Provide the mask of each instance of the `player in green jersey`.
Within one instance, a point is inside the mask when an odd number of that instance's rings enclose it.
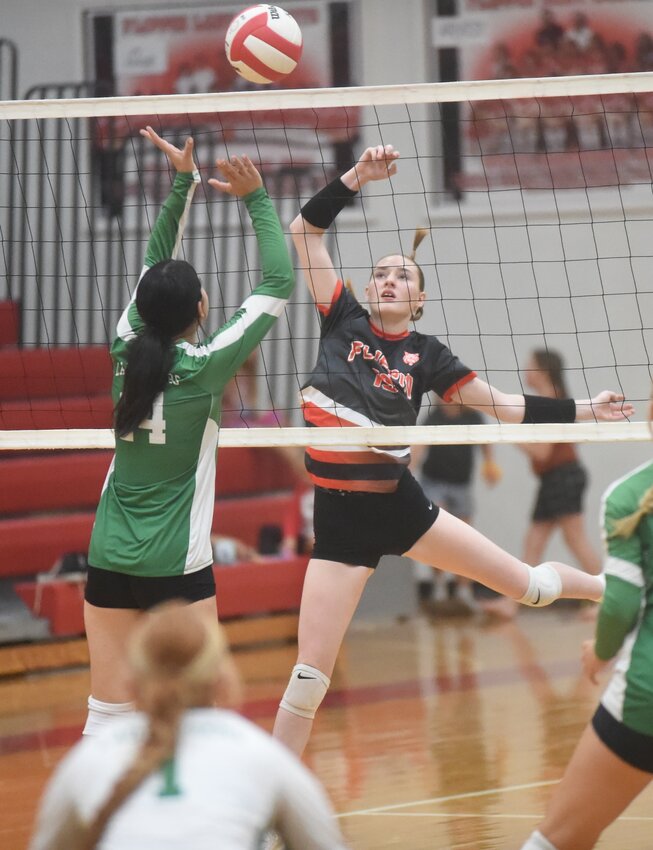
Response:
[[[92,734],[101,724],[131,709],[126,681],[125,645],[140,612],[170,598],[181,598],[214,613],[216,604],[210,531],[213,517],[217,443],[223,389],[280,315],[295,283],[293,269],[280,223],[255,166],[246,156],[216,161],[224,180],[208,180],[218,191],[242,198],[252,221],[261,257],[263,279],[226,324],[200,344],[197,337],[209,310],[207,295],[192,265],[176,257],[194,191],[200,178],[193,159],[193,141],[189,138],[181,150],[168,143],[149,127],[140,132],[165,153],[176,174],[173,187],[158,216],[148,243],[144,268],[131,301],[119,321],[111,350],[114,372],[116,450],[103,489],[91,538],[85,606],[85,620],[91,664],[91,695],[85,732]]]
[[[557,785],[544,820],[523,846],[521,850],[591,850],[603,832],[649,784],[653,776],[653,463],[647,462],[612,484],[603,497],[602,524],[607,553],[605,560],[606,591],[599,613],[595,637],[583,644],[583,666],[591,681],[615,659],[612,676],[591,722],[584,731],[561,782]],[[648,416],[653,422],[653,400]]]

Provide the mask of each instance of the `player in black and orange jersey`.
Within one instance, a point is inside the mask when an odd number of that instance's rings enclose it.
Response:
[[[532,569],[499,548],[476,530],[431,503],[408,470],[409,448],[384,448],[380,436],[378,447],[336,447],[307,450],[307,467],[315,485],[315,545],[304,583],[298,635],[298,657],[275,722],[275,735],[299,754],[304,750],[317,709],[327,691],[339,648],[366,582],[383,554],[402,554],[480,582],[525,604],[546,605],[561,596],[601,599],[604,581],[561,564],[544,564]],[[398,154],[390,145],[367,148],[356,165],[313,197],[290,226],[300,263],[321,315],[322,325],[318,362],[302,391],[304,414],[308,426],[357,426],[414,425],[423,395],[432,389],[445,400],[454,400],[511,423],[599,419],[622,420],[633,408],[610,390],[580,402],[502,393],[480,379],[435,337],[409,330],[413,322],[421,316],[426,295],[423,273],[412,255],[390,254],[376,262],[366,288],[368,310],[364,309],[339,279],[325,244],[325,232],[348,201],[369,181],[386,179],[396,173]]]

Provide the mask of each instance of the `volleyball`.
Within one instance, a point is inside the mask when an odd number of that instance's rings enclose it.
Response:
[[[225,47],[227,58],[238,74],[252,83],[265,84],[278,81],[293,71],[301,57],[302,49],[302,35],[299,25],[289,13],[277,6],[265,4],[260,4],[244,10],[233,19],[228,28],[225,38]]]

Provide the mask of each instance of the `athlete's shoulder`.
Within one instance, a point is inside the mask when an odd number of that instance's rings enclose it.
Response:
[[[266,739],[270,737],[256,725],[233,710],[222,708],[213,707],[209,708],[190,708],[185,716],[184,722],[193,730],[210,734],[216,733],[220,735],[228,734],[248,738],[257,738],[262,735]]]
[[[220,747],[225,738],[236,742],[242,758],[253,766],[273,766],[276,771],[285,764],[287,755],[292,755],[288,749],[277,741],[268,733],[249,720],[234,711],[220,708],[193,709],[187,722],[187,728],[206,738],[205,744],[207,752],[215,747]]]
[[[405,341],[415,348],[420,350],[432,352],[439,352],[448,347],[434,334],[426,334],[416,330],[411,331]]]
[[[603,500],[605,507],[606,517],[617,518],[631,514],[638,508],[641,497],[649,488],[653,487],[653,461],[649,461],[632,470],[612,483],[604,493]]]
[[[369,319],[369,313],[358,300],[349,287],[339,278],[334,289],[330,304],[326,305],[321,305],[319,308],[323,325],[328,325],[346,318],[348,319],[359,318]]]

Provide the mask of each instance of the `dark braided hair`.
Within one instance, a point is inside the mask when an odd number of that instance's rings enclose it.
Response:
[[[150,416],[154,400],[165,389],[174,359],[174,342],[198,317],[198,304],[202,298],[201,283],[193,267],[184,260],[166,260],[152,266],[143,276],[138,285],[135,305],[144,324],[143,330],[128,343],[126,367],[122,394],[114,410],[114,423],[116,434],[122,438],[134,431],[144,419]]]

